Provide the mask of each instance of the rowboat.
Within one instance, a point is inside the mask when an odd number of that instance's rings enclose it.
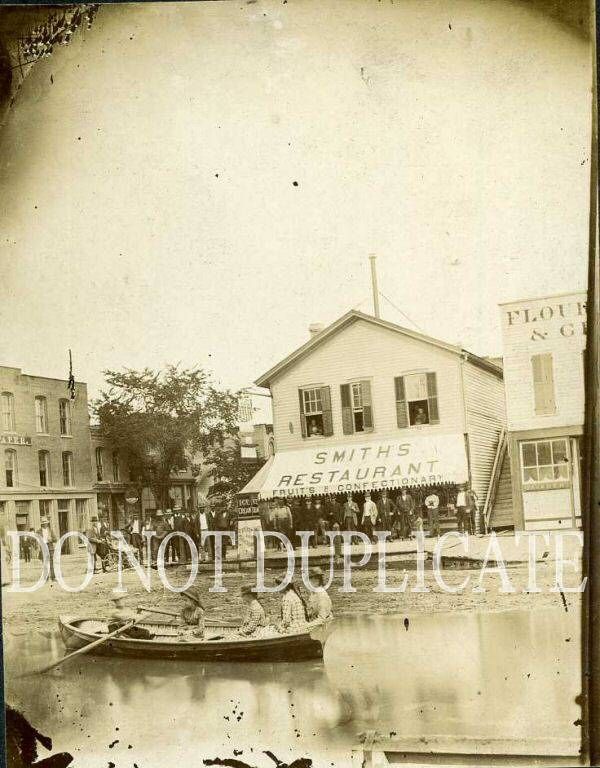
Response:
[[[280,633],[274,628],[263,628],[259,637],[246,638],[238,635],[235,628],[230,625],[220,625],[216,622],[205,630],[205,639],[181,638],[181,628],[171,623],[140,621],[136,626],[146,629],[154,635],[154,639],[140,639],[120,636],[109,639],[89,653],[108,656],[207,661],[284,661],[291,662],[322,658],[325,644],[331,629],[332,620],[308,623],[297,631],[284,634]],[[58,622],[60,633],[67,650],[74,651],[100,638],[108,632],[108,622],[102,619],[60,616]]]

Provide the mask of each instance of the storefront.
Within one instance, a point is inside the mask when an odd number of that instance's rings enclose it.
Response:
[[[581,527],[581,437],[583,433],[584,405],[584,356],[586,332],[586,295],[582,292],[512,302],[501,306],[502,318],[504,368],[507,404],[508,442],[513,492],[513,520],[515,528],[527,530],[553,530]]]
[[[275,453],[242,491],[242,499],[256,497],[257,504],[249,505],[256,515],[270,498],[285,497],[290,507],[301,516],[319,499],[324,507],[342,504],[349,492],[361,510],[367,490],[377,503],[384,488],[392,499],[408,487],[417,512],[424,513],[424,499],[433,492],[440,498],[440,521],[455,529],[454,505],[459,484],[466,484],[484,505],[501,437],[505,429],[505,407],[501,368],[493,362],[474,355],[461,348],[353,310],[312,337],[255,381],[272,392]],[[240,518],[246,520],[250,514],[240,508]]]

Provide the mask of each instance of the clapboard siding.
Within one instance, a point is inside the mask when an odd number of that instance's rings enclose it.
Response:
[[[503,382],[500,377],[483,370],[466,360],[463,364],[463,379],[465,406],[466,431],[468,435],[470,468],[472,487],[478,496],[480,503],[484,503],[490,481],[500,434],[506,422]]]
[[[509,452],[507,450],[504,455],[502,466],[495,497],[492,501],[492,505],[489,528],[500,528],[514,525],[513,510],[513,493]]]
[[[367,439],[410,437],[416,435],[464,433],[465,429],[461,385],[461,359],[459,355],[430,343],[415,339],[358,319],[329,338],[307,355],[285,369],[270,382],[273,401],[273,417],[276,451],[300,449],[321,439],[329,445],[341,443],[363,442]],[[399,429],[397,425],[394,377],[415,371],[436,373],[440,423]],[[374,428],[372,432],[343,435],[340,390],[340,385],[356,379],[367,379],[371,382]],[[301,431],[298,390],[311,385],[331,387],[333,435],[325,438],[303,438]]]

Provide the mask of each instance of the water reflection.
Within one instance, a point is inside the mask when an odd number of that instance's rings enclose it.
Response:
[[[184,765],[203,757],[231,755],[233,750],[244,750],[242,759],[261,749],[273,749],[280,758],[308,754],[339,763],[363,730],[376,729],[381,733],[412,736],[457,735],[484,737],[576,737],[573,721],[581,716],[574,700],[580,689],[578,614],[543,610],[479,614],[454,613],[411,616],[407,630],[402,616],[340,618],[327,646],[324,662],[239,664],[128,660],[84,656],[43,677],[15,679],[18,670],[38,666],[65,652],[56,636],[6,636],[7,699],[25,710],[36,725],[53,737],[55,750],[74,750],[80,766],[114,763],[146,768],[169,764],[175,755]]]

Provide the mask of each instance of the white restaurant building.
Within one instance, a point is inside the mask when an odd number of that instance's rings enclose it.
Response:
[[[443,515],[447,504],[455,499],[456,485],[467,481],[476,492],[482,506],[486,503],[492,473],[505,423],[505,404],[502,369],[494,363],[455,346],[352,309],[325,329],[311,327],[311,338],[259,378],[255,384],[271,389],[275,453],[242,491],[247,497],[270,498],[277,496],[329,496],[353,492],[360,503],[365,491],[408,486],[419,503],[431,487],[440,490]],[[248,505],[247,516],[256,512],[256,507]]]
[[[513,520],[500,520],[492,512],[492,524],[513,524],[515,529],[544,530],[581,527],[580,473],[581,463],[581,439],[584,423],[584,353],[586,341],[586,295],[583,291],[501,304],[504,373],[507,408],[508,443],[513,489]]]

